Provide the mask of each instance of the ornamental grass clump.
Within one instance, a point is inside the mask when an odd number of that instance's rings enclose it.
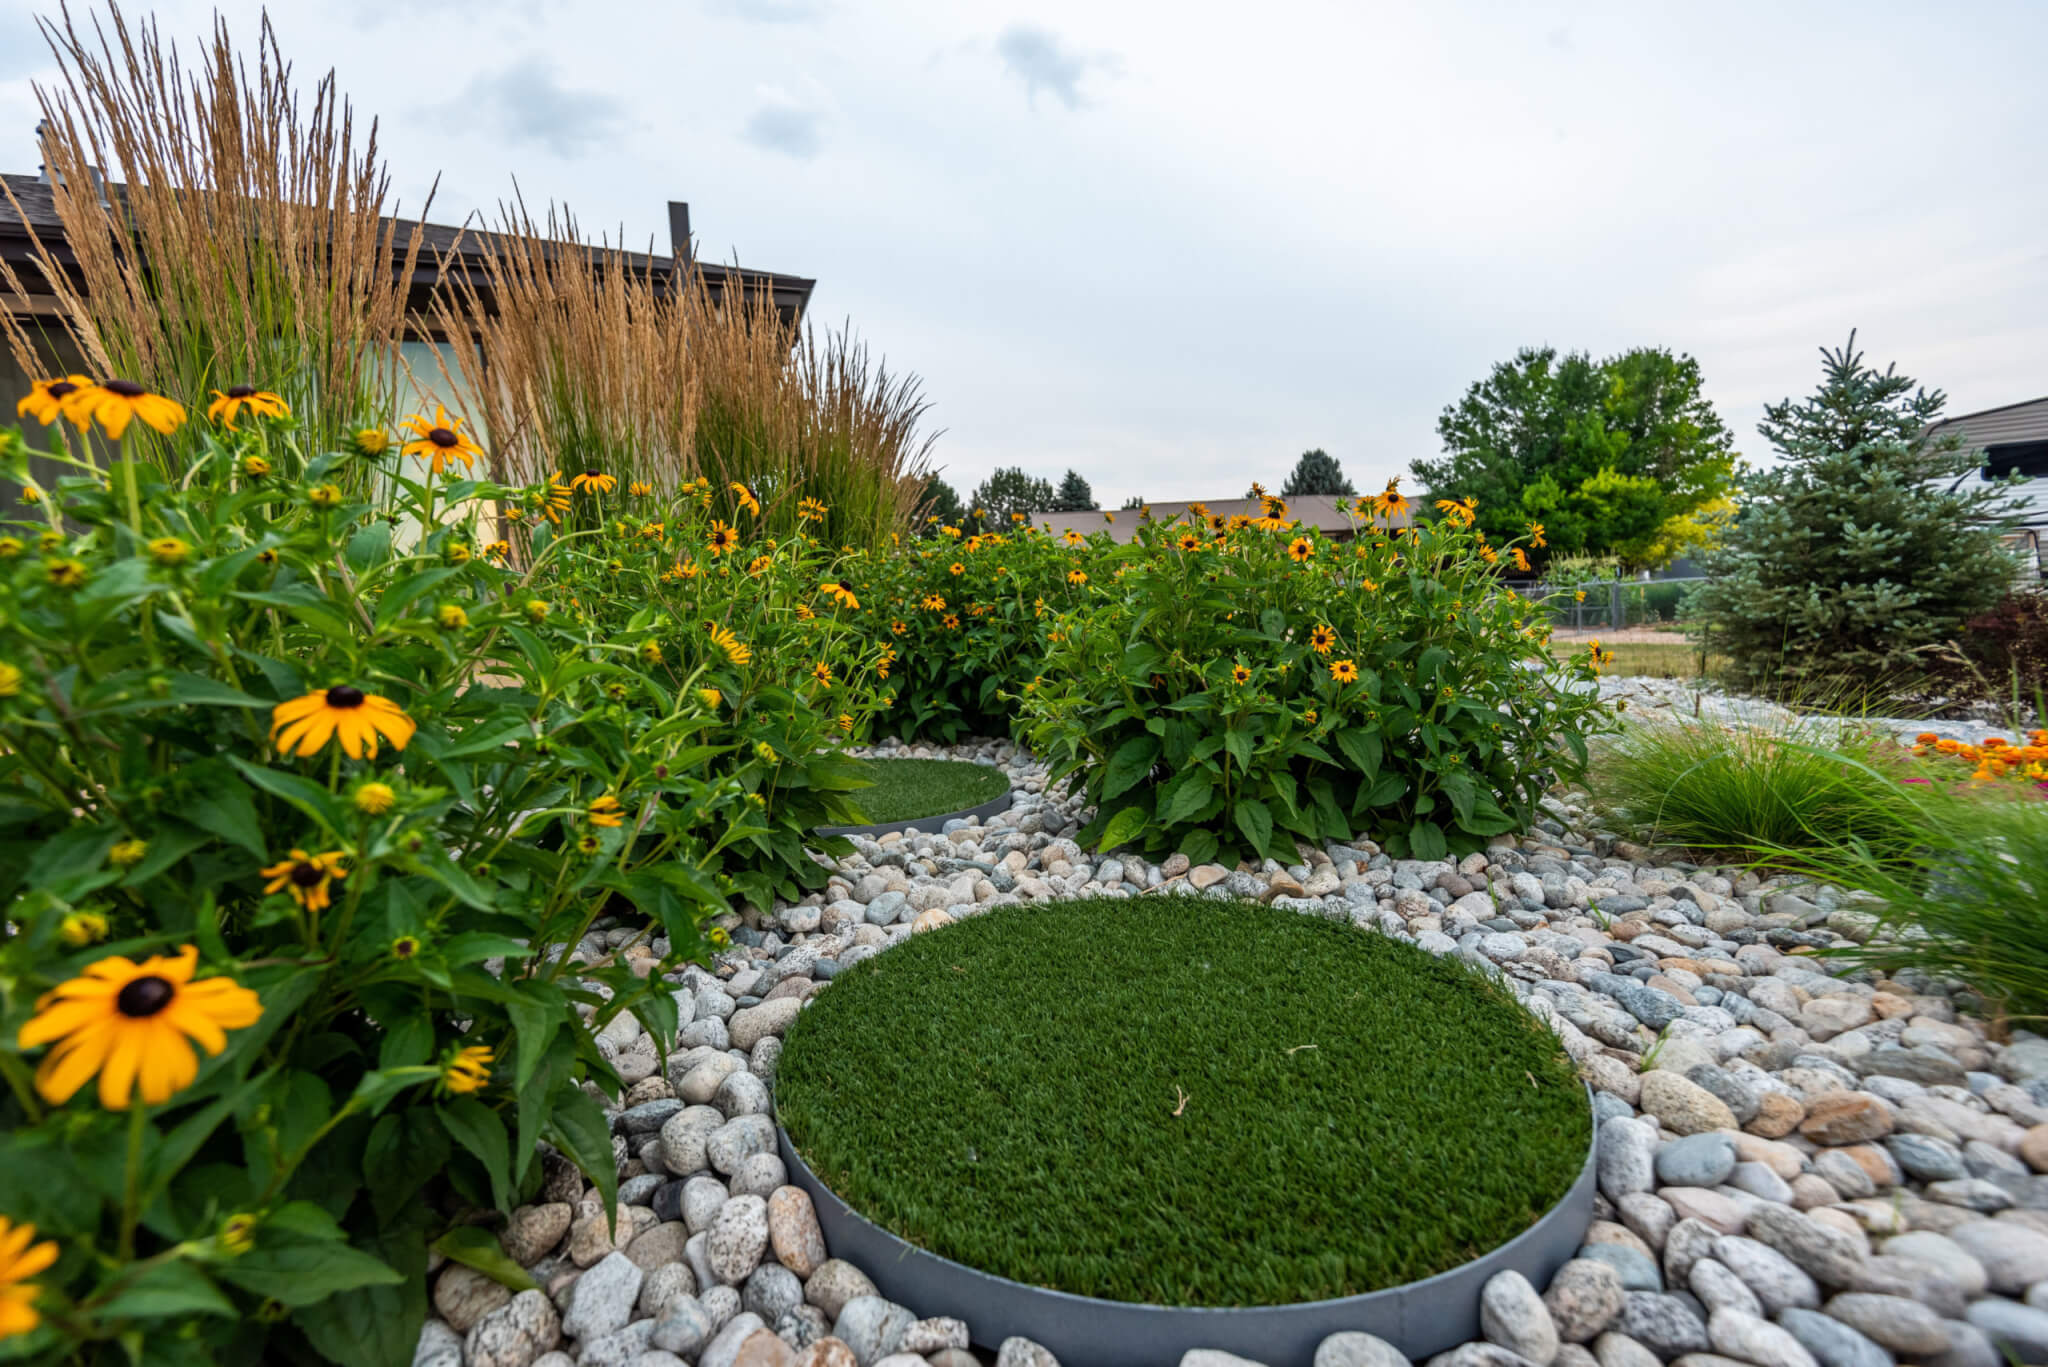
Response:
[[[1131,842],[1155,857],[1177,849],[1196,862],[1252,857],[1297,862],[1296,845],[1369,836],[1400,857],[1435,859],[1526,828],[1546,787],[1583,769],[1587,736],[1605,723],[1591,677],[1600,664],[1594,651],[1560,662],[1547,651],[1548,623],[1498,578],[1521,545],[1489,545],[1468,504],[1443,500],[1437,522],[1403,527],[1408,502],[1391,483],[1383,494],[1351,506],[1357,536],[1341,542],[1295,524],[1281,499],[1267,497],[1259,518],[1211,519],[1195,510],[1172,522],[1142,519],[1135,542],[1073,560],[1078,606],[1045,629],[1042,677],[1018,696],[1032,744],[1051,759],[1053,778],[1077,773],[1099,812],[1081,839],[1104,849]],[[1539,545],[1540,525],[1523,538]]]

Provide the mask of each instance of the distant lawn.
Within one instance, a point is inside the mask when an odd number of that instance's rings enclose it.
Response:
[[[1010,789],[1010,780],[1003,771],[990,765],[948,760],[903,758],[899,759],[872,759],[864,762],[865,773],[877,786],[850,794],[871,825],[953,813],[987,803]]]
[[[778,1115],[812,1171],[855,1210],[912,1244],[995,1275],[1083,1295],[1171,1306],[1281,1305],[1369,1292],[1450,1270],[1522,1233],[1568,1191],[1585,1160],[1591,1129],[1586,1094],[1560,1044],[1503,989],[1462,964],[1342,923],[1253,904],[1150,897],[1007,907],[913,938],[841,974],[791,1026],[777,1076]]]
[[[1706,670],[1702,671],[1702,655],[1698,648],[1681,640],[1663,643],[1621,641],[1603,645],[1603,650],[1611,650],[1615,658],[1601,670],[1604,675],[1615,677],[1634,676],[1679,679],[1694,679],[1723,670],[1728,662],[1725,656],[1713,655],[1706,659]],[[1583,644],[1568,645],[1561,642],[1552,647],[1555,654],[1583,652]]]

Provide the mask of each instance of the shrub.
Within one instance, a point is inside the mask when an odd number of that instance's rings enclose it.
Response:
[[[2043,695],[2048,692],[2048,592],[2037,588],[2009,592],[1987,612],[1969,619],[1951,646],[1933,657],[1937,685],[1963,693],[2003,702],[2019,714],[2043,717]]]
[[[1080,575],[1095,589],[1049,634],[1042,680],[1021,695],[1031,739],[1059,776],[1078,772],[1099,813],[1083,838],[1104,848],[1135,841],[1151,855],[1177,849],[1199,862],[1248,854],[1296,863],[1295,841],[1345,840],[1369,832],[1395,854],[1432,859],[1525,827],[1546,785],[1582,765],[1586,733],[1598,724],[1598,701],[1587,685],[1590,655],[1556,675],[1524,663],[1554,666],[1527,603],[1495,582],[1501,552],[1483,544],[1465,506],[1405,538],[1381,532],[1363,506],[1359,539],[1341,544],[1289,523],[1280,500],[1269,500],[1265,518],[1213,527],[1199,510],[1174,523],[1145,522],[1130,547],[1102,548]],[[1378,503],[1383,513],[1400,500],[1391,487]]]
[[[660,1039],[678,1026],[663,973],[707,954],[725,904],[722,851],[768,832],[747,777],[706,777],[701,761],[718,719],[696,685],[746,696],[750,683],[713,660],[683,675],[576,621],[577,571],[555,580],[574,538],[545,540],[523,571],[482,542],[481,511],[513,491],[467,478],[468,448],[416,441],[432,465],[300,448],[291,418],[255,409],[202,422],[160,397],[96,388],[65,396],[61,413],[112,427],[127,413],[162,426],[175,482],[126,461],[109,474],[54,442],[46,457],[76,472],[37,493],[42,525],[14,523],[0,538],[0,925],[0,1212],[60,1251],[39,1279],[41,1326],[8,1347],[48,1360],[148,1341],[152,1360],[408,1362],[425,1309],[428,1246],[508,1280],[519,1276],[465,1212],[510,1209],[540,1187],[539,1140],[573,1159],[609,1198],[617,1174],[605,1117],[587,1089],[618,1084],[577,1015],[633,1012]],[[600,912],[623,903],[649,918],[633,944],[589,965],[568,955]],[[6,477],[26,482],[25,443],[6,432]],[[388,508],[344,492],[351,486],[395,489]],[[131,1025],[155,1014],[170,1025],[146,1041]],[[432,529],[407,547],[393,525]]]
[[[1929,672],[1932,655],[1969,619],[1990,609],[2012,583],[2017,566],[2001,539],[2014,505],[2003,489],[1958,480],[1979,466],[1957,433],[1931,439],[1927,429],[1940,417],[1945,397],[1890,369],[1880,373],[1865,365],[1852,336],[1844,349],[1824,351],[1824,379],[1811,398],[1770,406],[1761,430],[1787,460],[1750,478],[1748,505],[1721,548],[1702,558],[1708,580],[1693,600],[1715,649],[1727,653],[1740,683],[1800,692],[1829,691],[1847,679],[1887,679],[1906,689]]]

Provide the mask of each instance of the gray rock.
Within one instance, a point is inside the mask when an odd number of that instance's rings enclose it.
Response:
[[[1501,1346],[1482,1342],[1471,1342],[1429,1358],[1427,1367],[1538,1367],[1531,1360]]]
[[[742,1312],[733,1316],[720,1327],[703,1350],[698,1362],[700,1367],[733,1367],[747,1339],[767,1328],[756,1315]]]
[[[2014,1297],[2023,1297],[2031,1284],[2048,1279],[2048,1235],[2026,1226],[2004,1220],[1969,1221],[1949,1231],[1949,1238],[1984,1267],[1990,1291]]]
[[[681,1218],[692,1234],[708,1230],[719,1209],[731,1198],[724,1183],[711,1176],[691,1177],[683,1186],[680,1209]]]
[[[584,1271],[569,1288],[561,1323],[562,1333],[581,1340],[594,1339],[620,1330],[631,1320],[645,1274],[644,1269],[621,1252],[612,1252]]]
[[[801,1280],[792,1272],[778,1264],[762,1263],[747,1277],[742,1294],[742,1309],[759,1315],[765,1323],[772,1325],[804,1303],[804,1290]]]
[[[1745,1125],[1757,1115],[1761,1108],[1761,1101],[1757,1091],[1728,1070],[1711,1064],[1698,1064],[1686,1070],[1685,1076],[1727,1105],[1738,1123]]]
[[[1185,1352],[1180,1360],[1179,1367],[1266,1367],[1266,1364],[1247,1359],[1225,1351],[1210,1349],[1192,1349]],[[921,1364],[924,1359],[918,1358],[914,1361]],[[1275,899],[1275,905],[1283,899]]]
[[[413,1355],[412,1367],[463,1367],[463,1337],[443,1321],[430,1318],[423,1322],[420,1336]]]
[[[1737,1165],[1738,1157],[1732,1137],[1719,1131],[1685,1136],[1657,1150],[1654,1162],[1657,1179],[1662,1185],[1671,1186],[1712,1188],[1728,1180]]]
[[[707,1167],[706,1142],[711,1135],[727,1122],[721,1112],[707,1105],[688,1106],[664,1122],[660,1132],[661,1156],[670,1173],[682,1176],[701,1171]]]
[[[644,1354],[651,1351],[651,1335],[656,1323],[650,1319],[628,1324],[618,1331],[578,1344],[577,1367],[627,1367]]]
[[[729,1176],[736,1173],[745,1160],[757,1154],[773,1152],[775,1145],[774,1123],[765,1115],[743,1115],[725,1122],[707,1137],[704,1144],[706,1159],[713,1169]]]
[[[516,1293],[510,1302],[488,1314],[472,1328],[464,1342],[464,1360],[468,1367],[528,1367],[561,1341],[561,1321],[552,1302],[538,1289]]]
[[[873,1282],[855,1266],[843,1260],[835,1258],[824,1260],[805,1282],[806,1301],[821,1310],[828,1319],[836,1319],[846,1305],[857,1298],[878,1296]]]
[[[1413,1367],[1410,1359],[1386,1341],[1367,1333],[1347,1331],[1329,1335],[1317,1348],[1312,1367]]]
[[[899,1344],[899,1352],[930,1354],[948,1348],[964,1350],[970,1346],[970,1332],[964,1321],[950,1317],[934,1317],[916,1321],[905,1332]]]
[[[879,1296],[866,1295],[848,1301],[837,1316],[833,1331],[853,1352],[860,1367],[872,1367],[877,1360],[895,1351],[903,1335],[917,1318],[912,1312]]]
[[[749,1071],[735,1071],[722,1082],[714,1096],[712,1104],[729,1117],[754,1114],[769,1115],[773,1108],[771,1096],[765,1083]]]
[[[1786,1329],[1752,1314],[1724,1307],[1713,1312],[1708,1323],[1708,1333],[1714,1350],[1738,1361],[1775,1367],[1819,1367],[1811,1353]]]
[[[1885,1241],[1881,1251],[1887,1257],[1909,1259],[1929,1266],[1955,1284],[1966,1300],[1982,1296],[1988,1289],[1988,1276],[1982,1263],[1947,1236],[1931,1231],[1914,1231]]]
[[[1938,1268],[1919,1260],[1886,1254],[1867,1258],[1862,1262],[1850,1287],[1851,1291],[1904,1298],[1926,1306],[1944,1319],[1961,1319],[1968,1299],[1957,1284]]]
[[[1779,1313],[1778,1321],[1822,1367],[1894,1367],[1894,1358],[1889,1352],[1847,1325],[1815,1310],[1792,1308]]]
[[[2006,1367],[2010,1361],[1980,1327],[1963,1321],[1950,1319],[1943,1324],[1949,1335],[1949,1345],[1944,1353],[1925,1359],[1920,1367]]]
[[[865,911],[867,921],[872,924],[886,926],[902,918],[909,910],[909,900],[907,895],[901,892],[883,892],[867,904]]]
[[[1611,1324],[1620,1311],[1626,1285],[1616,1267],[1604,1261],[1580,1256],[1565,1263],[1553,1277],[1543,1299],[1557,1338],[1570,1343],[1589,1343]],[[1653,1277],[1656,1271],[1653,1265],[1648,1269]],[[1626,1250],[1642,1258],[1635,1249]]]
[[[1035,1342],[1020,1336],[1013,1336],[1004,1340],[999,1347],[995,1367],[1059,1367],[1058,1359],[1051,1352]]]
[[[1814,1279],[1792,1260],[1775,1249],[1753,1239],[1723,1235],[1713,1242],[1713,1257],[1732,1272],[1757,1297],[1766,1316],[1774,1316],[1788,1308],[1815,1309],[1821,1304],[1820,1290]]]
[[[765,1201],[759,1196],[734,1196],[721,1207],[706,1235],[705,1258],[716,1281],[736,1286],[745,1281],[759,1263],[769,1241]]]
[[[1674,1287],[1688,1284],[1690,1267],[1700,1258],[1713,1256],[1713,1243],[1721,1236],[1718,1230],[1698,1219],[1681,1219],[1667,1234],[1662,1254],[1662,1263],[1665,1280]]]
[[[770,999],[735,1012],[729,1023],[732,1046],[743,1051],[751,1050],[762,1039],[772,1035],[781,1035],[795,1019],[803,1004],[801,1000],[791,997]]]
[[[1826,1313],[1856,1330],[1867,1338],[1896,1353],[1917,1356],[1946,1351],[1947,1339],[1941,1317],[1927,1307],[1898,1296],[1850,1292],[1833,1296],[1824,1307]]]
[[[755,1154],[745,1159],[731,1178],[730,1187],[734,1195],[750,1195],[765,1198],[787,1183],[788,1173],[785,1165],[779,1154],[771,1152]]]
[[[694,1296],[696,1285],[694,1275],[686,1263],[674,1262],[647,1271],[636,1306],[636,1313],[639,1317],[659,1320],[670,1306],[681,1296]]]
[[[566,1233],[573,1218],[573,1207],[564,1201],[517,1207],[512,1213],[506,1227],[499,1235],[501,1245],[509,1257],[523,1266],[531,1266],[555,1248]]]
[[[1781,1253],[1824,1286],[1847,1286],[1863,1253],[1857,1242],[1845,1233],[1819,1223],[1788,1207],[1759,1203],[1748,1213],[1747,1232],[1755,1239]]]
[[[1665,1280],[1653,1259],[1631,1244],[1603,1242],[1581,1246],[1574,1259],[1596,1262],[1608,1266],[1615,1274],[1623,1291],[1662,1292],[1665,1288]]]
[[[1726,1309],[1761,1318],[1765,1313],[1761,1301],[1742,1279],[1715,1258],[1703,1258],[1693,1263],[1688,1282],[1689,1288],[1710,1313]],[[1712,1338],[1712,1323],[1710,1317],[1709,1330]]]
[[[1610,1201],[1618,1201],[1630,1192],[1651,1192],[1655,1183],[1654,1159],[1659,1141],[1654,1123],[1630,1119],[1615,1118],[1602,1122],[1597,1139],[1596,1169],[1599,1189]]]
[[[1662,1367],[1659,1357],[1647,1347],[1624,1334],[1610,1330],[1594,1342],[1593,1349],[1598,1367]]]
[[[487,1315],[508,1303],[514,1294],[500,1283],[465,1265],[452,1263],[443,1268],[435,1280],[433,1290],[433,1306],[450,1329],[458,1335],[466,1333]]]
[[[1993,1344],[2010,1351],[2024,1362],[2048,1362],[2048,1311],[2007,1300],[1988,1298],[1971,1305],[1966,1313],[1967,1322],[1982,1332]]]
[[[1705,1323],[1688,1302],[1674,1295],[1639,1292],[1624,1293],[1623,1305],[1615,1325],[1617,1330],[1667,1359],[1688,1352],[1706,1351],[1710,1344]]]
[[[1487,1340],[1542,1364],[1548,1364],[1556,1354],[1560,1336],[1543,1299],[1520,1272],[1508,1270],[1494,1274],[1483,1286],[1480,1307],[1481,1333]]]
[[[697,1299],[709,1317],[714,1334],[736,1316],[741,1313],[740,1294],[736,1288],[723,1285],[712,1285],[700,1293]]]

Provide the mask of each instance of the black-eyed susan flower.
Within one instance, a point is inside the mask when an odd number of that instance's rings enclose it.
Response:
[[[761,509],[759,501],[752,491],[744,484],[737,482],[731,482],[728,487],[734,495],[737,507],[753,516],[759,516]]]
[[[594,800],[587,809],[586,814],[591,825],[602,828],[618,828],[624,823],[624,808],[619,799],[612,794],[605,794]]]
[[[465,471],[473,469],[475,460],[485,453],[463,429],[464,419],[450,417],[443,406],[436,404],[433,419],[416,414],[402,425],[412,431],[414,437],[403,444],[400,454],[427,459],[432,473],[442,474],[450,460],[460,460]]]
[[[1531,546],[1542,548],[1547,546],[1546,531],[1544,524],[1540,522],[1532,522],[1529,526],[1528,531]]]
[[[233,430],[235,420],[244,410],[257,417],[289,417],[290,407],[278,394],[247,385],[235,385],[224,391],[217,389],[213,391],[214,397],[207,410],[208,419],[219,423],[224,427]]]
[[[83,586],[86,581],[88,572],[83,562],[74,558],[58,558],[48,562],[45,568],[46,578],[53,587],[66,590],[75,590]]]
[[[812,667],[811,674],[815,681],[823,687],[828,689],[833,686],[834,678],[832,670],[826,662],[820,661]]]
[[[1248,667],[1240,663],[1233,666],[1231,673],[1232,682],[1241,686],[1249,683],[1252,677],[1252,673]]]
[[[824,503],[813,497],[805,497],[799,501],[798,510],[799,521],[822,521],[830,510]]]
[[[942,611],[948,606],[943,596],[936,594],[927,594],[922,601],[922,605],[926,610],[935,611]]]
[[[606,494],[613,492],[617,487],[616,477],[596,469],[586,469],[569,480],[572,490]]]
[[[331,738],[337,740],[343,752],[351,758],[375,758],[379,750],[379,736],[389,740],[395,749],[403,750],[416,730],[416,725],[397,704],[379,695],[369,694],[352,685],[336,685],[277,705],[273,710],[272,740],[281,753],[308,757],[318,752]]]
[[[906,623],[899,619],[891,621],[890,630],[894,635],[904,635],[908,629]]]
[[[707,543],[708,548],[715,554],[725,554],[736,548],[740,542],[739,534],[734,528],[719,520],[714,520]]]
[[[306,911],[318,912],[331,905],[331,882],[347,877],[347,870],[341,867],[345,852],[333,851],[315,855],[294,847],[285,859],[262,870],[262,876],[269,880],[264,887],[266,895],[284,893]]]
[[[1088,581],[1088,575],[1083,571],[1077,568],[1069,571],[1066,577],[1069,583],[1076,586],[1085,585]]]
[[[174,536],[165,536],[152,539],[146,545],[153,562],[161,567],[172,568],[183,565],[190,557],[192,549],[188,542]]]
[[[437,626],[446,631],[458,631],[466,628],[469,623],[466,611],[461,605],[453,603],[443,603],[436,609],[435,618]]]
[[[445,544],[443,550],[444,560],[451,565],[461,565],[469,563],[473,557],[472,549],[467,542],[455,538]]]
[[[1290,559],[1297,563],[1302,563],[1312,558],[1314,554],[1313,544],[1305,537],[1295,537],[1286,549]]]
[[[1190,552],[1198,550],[1203,543],[1200,538],[1191,532],[1184,532],[1177,539],[1175,543],[1178,549],[1184,552]]]
[[[95,382],[83,375],[69,375],[61,378],[34,382],[30,393],[17,402],[17,416],[32,418],[46,426],[53,424],[60,416],[66,417],[83,430],[89,421],[84,408]]]
[[[58,985],[38,1001],[36,1013],[20,1029],[16,1042],[23,1050],[54,1044],[35,1075],[37,1091],[52,1105],[63,1105],[96,1074],[100,1103],[108,1109],[125,1110],[138,1095],[149,1106],[162,1103],[193,1082],[199,1068],[192,1042],[216,1056],[224,1049],[226,1030],[245,1028],[260,1018],[263,1009],[256,993],[223,976],[193,982],[199,951],[189,944],[174,957],[155,956],[138,963],[116,954],[87,966],[81,976]]]
[[[773,566],[773,557],[764,554],[756,557],[749,563],[747,572],[751,575],[758,576],[764,573]]]
[[[958,630],[961,624],[961,620],[956,614],[948,613],[942,619],[942,626],[948,630]]]
[[[551,605],[548,601],[536,598],[527,600],[522,607],[522,611],[529,621],[537,624],[543,622],[551,611]]]
[[[713,645],[724,654],[731,665],[740,666],[750,664],[753,658],[751,648],[729,629],[718,623],[707,623],[707,631]]]
[[[59,1257],[59,1246],[53,1241],[35,1242],[36,1226],[32,1224],[15,1224],[5,1216],[0,1216],[0,1341],[30,1333],[40,1325],[40,1316],[34,1305],[41,1289],[28,1280],[50,1267]]]
[[[1342,659],[1332,663],[1329,668],[1331,678],[1342,685],[1356,681],[1358,677],[1358,670],[1353,659]]]
[[[1077,530],[1069,529],[1062,537],[1063,542],[1070,547],[1084,544],[1085,539]]]
[[[1400,516],[1408,511],[1408,502],[1399,490],[1399,477],[1389,480],[1382,494],[1375,496],[1373,502],[1376,513],[1390,518]]]
[[[509,556],[511,548],[509,542],[502,540],[498,540],[486,544],[485,553],[488,559],[500,562],[505,561]]]
[[[417,956],[421,947],[421,941],[415,936],[408,934],[396,937],[390,944],[389,951],[392,957],[401,960],[408,960]]]
[[[1311,630],[1309,641],[1312,648],[1319,654],[1328,655],[1336,643],[1336,632],[1327,625],[1319,625]]]
[[[366,460],[382,457],[390,448],[390,437],[385,428],[374,426],[357,430],[354,434],[352,445],[355,453]]]
[[[18,667],[6,662],[0,662],[0,701],[20,696],[25,678],[23,671]]]
[[[794,608],[794,614],[799,622],[810,622],[816,618],[816,614],[807,604],[797,603]]]
[[[307,500],[312,507],[322,510],[330,510],[340,505],[344,496],[339,487],[331,483],[322,483],[307,490]]]
[[[186,420],[185,408],[172,399],[152,392],[138,382],[112,378],[76,395],[76,410],[97,422],[110,439],[121,440],[132,422],[138,421],[164,435],[172,433]]]
[[[149,845],[146,840],[131,838],[117,842],[109,851],[107,856],[110,864],[121,869],[131,868],[140,863],[147,857]]]
[[[722,694],[719,689],[711,687],[703,687],[696,690],[696,697],[708,708],[716,710],[722,703]]]
[[[575,843],[577,852],[587,857],[593,857],[602,852],[602,842],[596,834],[586,833],[579,837]]]
[[[35,505],[40,503],[43,497],[40,491],[32,485],[21,487],[18,496],[21,502],[27,505]]]
[[[442,1070],[441,1085],[450,1094],[468,1094],[480,1090],[488,1084],[491,1076],[491,1066],[495,1058],[494,1051],[484,1045],[471,1045],[456,1051],[445,1060]]]
[[[635,498],[647,498],[653,493],[651,482],[636,480],[629,482],[627,488],[628,496]]]
[[[249,479],[261,479],[271,474],[272,466],[268,459],[258,454],[250,453],[243,458],[240,464],[241,473]]]
[[[352,805],[361,813],[371,816],[380,816],[390,811],[395,804],[397,795],[392,785],[371,779],[357,785],[351,795]]]
[[[12,560],[18,557],[24,548],[24,544],[19,538],[11,536],[0,536],[0,561]]]
[[[663,650],[661,644],[652,638],[642,642],[638,648],[638,654],[642,663],[650,667],[658,665],[663,661]]]
[[[1509,553],[1519,571],[1526,573],[1531,571],[1531,564],[1522,547],[1509,547]]]
[[[59,938],[67,947],[80,948],[106,938],[109,931],[109,921],[103,913],[92,910],[81,910],[66,914],[59,923]]]
[[[63,533],[54,529],[41,532],[37,539],[38,549],[46,553],[53,553],[61,549],[65,546],[67,539]]]

